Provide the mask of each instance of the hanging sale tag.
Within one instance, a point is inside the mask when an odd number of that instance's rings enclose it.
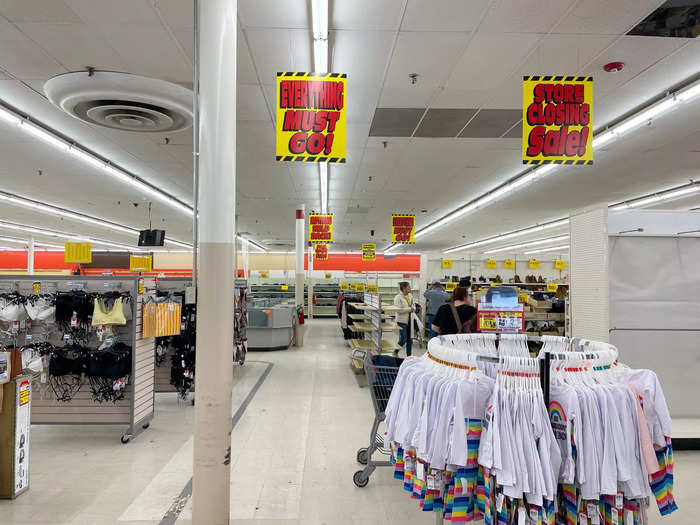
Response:
[[[560,270],[566,270],[567,266],[567,264],[565,260],[555,260],[554,264],[554,268]]]
[[[452,269],[453,267],[453,260],[451,259],[442,259],[442,269]]]
[[[540,267],[540,260],[536,259],[530,259],[529,262],[529,268],[532,269],[539,269]]]
[[[309,242],[314,243],[333,243],[333,214],[309,214]]]
[[[506,259],[504,262],[504,268],[514,270],[515,268],[515,260],[511,259]]]
[[[486,260],[485,263],[487,269],[496,269],[497,267],[497,261],[495,260]]]
[[[546,291],[549,292],[556,292],[558,289],[558,284],[556,283],[547,283],[546,286]]]
[[[32,292],[35,294],[40,294],[41,292],[41,283],[38,281],[32,283]]]

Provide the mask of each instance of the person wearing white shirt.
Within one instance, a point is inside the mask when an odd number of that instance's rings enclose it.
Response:
[[[410,283],[406,282],[399,282],[399,288],[400,292],[394,297],[394,306],[405,310],[397,314],[397,323],[401,330],[400,332],[398,345],[402,347],[405,346],[407,356],[411,356],[412,352],[411,315],[415,310],[412,300]],[[393,353],[399,354],[398,350]]]

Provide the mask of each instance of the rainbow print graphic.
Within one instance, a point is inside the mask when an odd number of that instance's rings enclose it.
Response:
[[[567,419],[566,414],[561,404],[556,401],[551,401],[549,405],[549,413],[550,421],[560,423],[566,423]]]

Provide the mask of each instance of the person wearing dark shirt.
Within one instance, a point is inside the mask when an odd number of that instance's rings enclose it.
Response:
[[[433,321],[432,330],[439,335],[444,335],[464,333],[468,330],[463,330],[463,324],[472,322],[478,310],[469,304],[468,289],[460,286],[455,288],[453,292],[453,302],[442,305],[438,310]],[[454,314],[452,310],[452,304],[455,307],[460,320],[460,326],[457,325]]]

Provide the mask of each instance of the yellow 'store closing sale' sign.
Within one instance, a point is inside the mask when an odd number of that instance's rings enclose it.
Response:
[[[392,214],[392,223],[391,225],[392,243],[415,244],[415,215],[411,214]]]
[[[593,103],[593,81],[591,76],[525,76],[523,83],[523,121],[522,158],[524,164],[545,164],[549,163],[575,165],[589,165],[593,163],[593,127],[592,123]]]
[[[313,162],[344,163],[346,159],[346,115],[347,111],[346,74],[334,73],[277,72],[276,161]]]

